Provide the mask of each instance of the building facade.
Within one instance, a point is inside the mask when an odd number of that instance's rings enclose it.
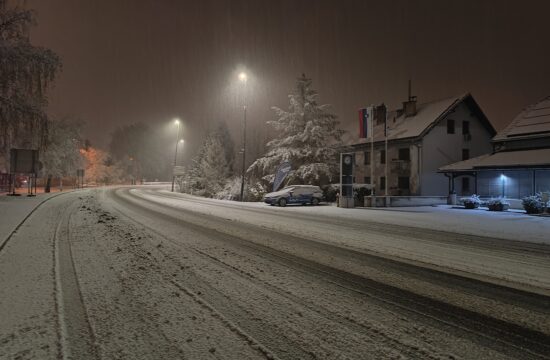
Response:
[[[352,146],[356,161],[355,172],[355,183],[373,184],[375,195],[406,196],[446,196],[449,191],[448,181],[438,173],[438,169],[444,165],[483,154],[491,150],[490,140],[496,134],[494,129],[470,93],[455,97],[417,105],[415,96],[403,103],[403,108],[387,112],[387,139],[384,133],[384,120],[375,118],[373,152],[369,137]],[[473,185],[465,181],[457,185],[459,191],[465,194],[473,192]]]
[[[550,191],[550,96],[534,104],[529,106],[514,118],[512,122],[492,139],[492,151],[471,159],[454,163],[442,167],[438,170],[449,178],[451,188],[465,178],[471,178],[474,182],[474,193],[484,197],[503,197],[511,199],[517,199],[540,192]]]

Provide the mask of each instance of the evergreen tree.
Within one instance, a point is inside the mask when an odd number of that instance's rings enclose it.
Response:
[[[61,65],[59,57],[50,50],[31,45],[29,35],[29,27],[34,21],[33,12],[19,7],[10,7],[7,0],[0,0],[0,152],[4,152],[12,146],[39,147],[45,145],[47,141],[47,117],[44,110],[47,102],[45,92],[49,84],[53,80]]]
[[[234,145],[226,126],[223,122],[216,130],[210,132],[206,137],[197,154],[193,159],[185,175],[178,182],[181,191],[188,191],[198,195],[209,197],[221,196],[220,194],[225,187],[228,178],[232,175],[234,159]]]
[[[296,92],[288,96],[290,103],[288,112],[277,107],[272,108],[277,116],[277,120],[266,122],[276,130],[276,137],[267,143],[267,152],[263,157],[256,160],[249,168],[248,173],[254,176],[261,177],[272,184],[276,169],[282,162],[289,160],[294,170],[289,175],[289,181],[293,183],[312,184],[320,185],[332,181],[338,172],[338,148],[341,144],[342,130],[338,128],[337,116],[327,111],[328,105],[318,105],[317,100],[318,93],[311,88],[312,80],[303,74],[297,81]]]

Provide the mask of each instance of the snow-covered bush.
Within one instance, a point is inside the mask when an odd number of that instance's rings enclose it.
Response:
[[[537,193],[537,194],[530,196],[529,196],[522,198],[522,204],[527,214],[533,214],[542,213],[544,206],[542,199],[541,193]]]
[[[492,211],[504,211],[509,209],[510,203],[505,200],[504,198],[500,197],[498,198],[493,198],[487,201],[486,204],[489,210]]]
[[[221,191],[217,193],[215,197],[218,199],[235,200],[239,199],[240,195],[241,181],[241,177],[235,176],[228,179],[224,187]]]
[[[467,209],[471,209],[478,208],[482,203],[482,202],[479,196],[475,194],[465,198],[461,198],[460,200]]]
[[[269,188],[269,185],[266,185],[265,182],[261,181],[255,181],[257,182],[252,182],[248,187],[246,192],[247,196],[245,200],[250,201],[261,201],[264,195],[272,190],[272,189]]]

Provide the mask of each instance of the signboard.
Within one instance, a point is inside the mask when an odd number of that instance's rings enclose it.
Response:
[[[290,171],[291,170],[291,166],[290,162],[286,161],[282,163],[281,163],[277,169],[277,170],[274,181],[273,188],[273,192],[277,191],[277,190],[281,185],[284,180]]]
[[[84,177],[84,169],[77,169],[77,177]]]
[[[28,149],[16,149],[12,148],[10,151],[10,172],[13,174],[20,173],[31,174],[36,174],[38,170],[38,157],[39,153],[38,150]]]
[[[341,190],[341,197],[353,197],[353,175],[354,161],[355,161],[354,157],[354,153],[341,153],[340,169],[341,169],[340,173],[341,179],[340,178]]]

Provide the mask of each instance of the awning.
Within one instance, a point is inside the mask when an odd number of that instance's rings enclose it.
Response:
[[[491,154],[487,154],[441,167],[437,170],[440,172],[464,172],[480,170],[519,168],[542,168],[546,167],[550,168],[550,147],[543,149],[536,149],[516,151],[504,151]]]

